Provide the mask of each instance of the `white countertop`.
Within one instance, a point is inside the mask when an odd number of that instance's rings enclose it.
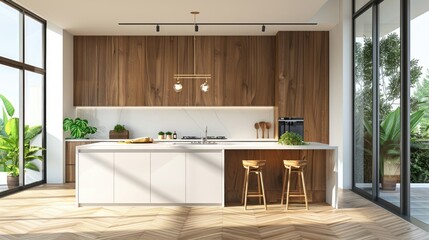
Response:
[[[84,151],[99,150],[139,150],[237,150],[260,149],[264,149],[268,150],[272,149],[277,150],[336,150],[337,146],[331,146],[327,144],[312,142],[305,145],[282,145],[275,142],[257,141],[259,142],[235,142],[217,141],[217,144],[194,144],[187,142],[177,141],[175,142],[162,142],[127,144],[119,142],[102,142],[78,146],[77,148]]]
[[[209,141],[224,142],[277,142],[278,140],[274,138],[265,138],[263,139],[209,139]],[[69,142],[76,141],[81,141],[100,142],[114,142],[123,141],[127,139],[65,139],[65,141],[71,141]],[[160,143],[167,142],[185,142],[198,141],[199,139],[168,139],[161,140],[154,138],[154,142]]]

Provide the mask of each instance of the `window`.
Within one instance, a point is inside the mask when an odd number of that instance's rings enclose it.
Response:
[[[0,151],[0,196],[34,185],[44,183],[46,178],[46,163],[44,155],[45,143],[45,70],[45,35],[46,22],[35,15],[12,2],[6,2],[0,1],[0,101],[0,107],[5,114],[0,114],[0,135],[10,140],[7,148],[3,147]],[[5,143],[0,140],[0,145]]]

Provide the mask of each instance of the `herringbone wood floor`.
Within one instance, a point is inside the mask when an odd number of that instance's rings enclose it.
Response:
[[[310,211],[299,209],[285,211],[278,205],[269,205],[267,212],[258,206],[251,206],[252,210],[244,211],[242,207],[158,207],[136,206],[94,207],[86,207],[76,208],[73,185],[44,185],[0,199],[0,239],[39,239],[43,240],[56,239],[208,239],[429,239],[428,233],[349,191],[342,191],[341,196],[341,209],[336,210],[327,205],[310,205]]]

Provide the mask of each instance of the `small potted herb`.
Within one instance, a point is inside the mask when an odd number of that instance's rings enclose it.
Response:
[[[172,139],[172,135],[173,133],[169,131],[168,131],[164,134],[166,134],[166,139]]]
[[[280,139],[278,141],[279,144],[286,145],[304,145],[306,144],[303,140],[302,136],[298,134],[292,132],[288,132],[286,131],[285,133],[281,135]]]
[[[114,127],[114,129],[109,131],[109,138],[112,139],[129,139],[129,131],[126,129],[124,125],[116,124]]]
[[[164,139],[164,137],[165,133],[163,131],[159,131],[158,134],[158,139]]]

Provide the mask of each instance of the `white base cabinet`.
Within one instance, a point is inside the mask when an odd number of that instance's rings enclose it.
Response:
[[[150,153],[114,153],[114,203],[150,203],[151,188],[150,183],[150,178],[151,164]]]
[[[193,152],[189,153],[186,153],[186,203],[191,203],[195,204],[202,203],[208,204],[213,203],[221,204],[223,196],[223,156],[221,152]]]
[[[151,203],[185,203],[185,153],[169,152],[164,152],[160,153],[151,153]]]
[[[114,153],[80,153],[78,157],[78,167],[77,186],[78,196],[77,196],[79,203],[113,203],[113,186],[114,176],[113,172],[114,166]]]
[[[78,152],[77,185],[77,204],[84,204],[186,204],[212,204],[221,205],[223,201],[223,151],[205,151],[171,152],[165,152]]]

